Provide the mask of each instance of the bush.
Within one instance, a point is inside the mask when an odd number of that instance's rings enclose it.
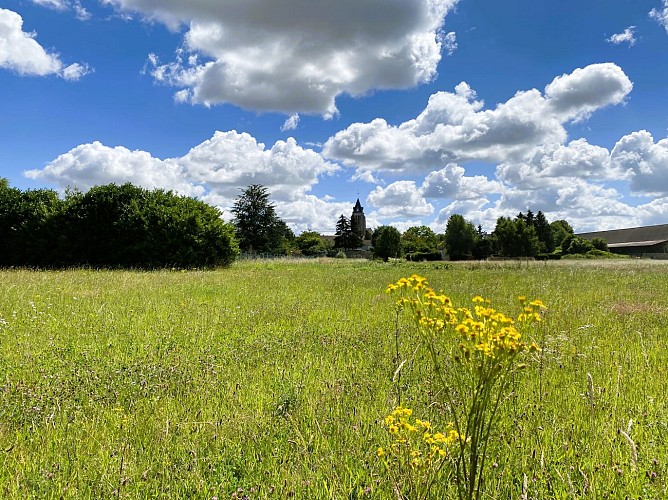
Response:
[[[605,252],[608,252],[608,245],[606,240],[602,238],[596,237],[591,240],[593,247],[597,250]]]
[[[414,252],[406,255],[406,259],[410,261],[416,261],[414,262],[425,261],[437,261],[442,260],[441,252],[436,251],[430,252]]]
[[[231,264],[238,256],[238,247],[232,226],[223,222],[217,209],[200,201],[161,190],[150,191],[128,184],[120,186],[112,184],[93,188],[84,194],[77,191],[68,193],[63,202],[53,191],[15,192],[6,189],[0,202],[0,227],[20,228],[9,232],[15,236],[0,252],[0,265],[15,265],[57,267],[81,266],[154,268],[163,267],[212,267]]]

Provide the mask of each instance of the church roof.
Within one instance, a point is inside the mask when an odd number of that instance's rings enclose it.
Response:
[[[362,212],[363,212],[363,208],[361,205],[359,198],[358,198],[355,205],[353,209],[353,213]]]

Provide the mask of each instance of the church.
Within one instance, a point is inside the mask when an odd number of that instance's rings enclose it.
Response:
[[[366,233],[366,218],[364,213],[364,209],[361,205],[359,198],[358,198],[355,205],[354,205],[352,214],[350,219],[351,223],[351,227],[356,230],[360,237],[364,240]]]

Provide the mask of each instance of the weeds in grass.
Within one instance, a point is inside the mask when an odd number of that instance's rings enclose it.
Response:
[[[452,458],[451,449],[461,440],[466,439],[450,427],[442,433],[434,429],[429,421],[411,418],[413,410],[398,406],[383,420],[391,441],[384,447],[378,447],[377,455],[384,463],[394,491],[399,499],[423,500],[427,498],[434,483],[438,481],[448,481],[452,469],[448,466]]]
[[[444,408],[447,417],[453,421],[453,432],[457,446],[453,462],[455,482],[460,499],[479,499],[482,493],[487,447],[501,402],[507,397],[513,374],[527,365],[517,362],[521,353],[540,350],[535,343],[525,344],[519,329],[541,320],[540,311],[546,307],[540,300],[529,301],[523,296],[518,298],[522,311],[515,319],[492,308],[489,301],[479,296],[473,298],[473,307],[456,307],[450,298],[434,291],[423,276],[413,275],[388,286],[387,292],[400,294],[396,305],[408,311],[431,360],[432,372],[446,399]],[[404,490],[412,491],[416,484],[422,484],[425,480],[417,480],[417,472],[404,479],[404,484],[397,487],[404,495]]]

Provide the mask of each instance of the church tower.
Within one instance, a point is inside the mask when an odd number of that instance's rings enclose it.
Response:
[[[352,212],[351,219],[351,228],[356,231],[363,240],[365,238],[366,228],[366,219],[359,198],[358,198]]]

